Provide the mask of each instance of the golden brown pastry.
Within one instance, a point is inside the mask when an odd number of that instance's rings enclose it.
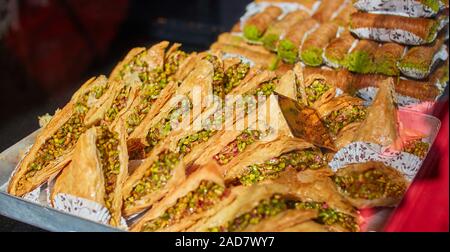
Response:
[[[17,196],[21,196],[33,190],[45,182],[52,176],[58,173],[70,160],[74,148],[79,138],[86,130],[89,127],[93,117],[92,111],[101,106],[114,89],[113,84],[109,83],[105,76],[101,76],[89,80],[77,91],[67,105],[62,109],[56,112],[50,121],[40,132],[37,136],[35,142],[30,150],[19,164],[8,186],[8,192],[13,195]]]
[[[221,174],[217,170],[206,167],[201,170],[196,171],[185,181],[171,191],[166,197],[156,204],[141,218],[132,226],[131,231],[135,231],[152,232],[156,231],[171,232],[177,232],[186,230],[194,224],[200,219],[209,217],[230,203],[236,196],[237,191],[225,187]]]
[[[342,168],[337,171],[333,178],[334,182],[339,190],[351,204],[358,208],[383,207],[392,207],[397,205],[403,197],[409,184],[400,172],[380,162],[366,162],[368,163],[352,164]]]
[[[308,174],[310,178],[296,178],[295,173],[288,175],[292,178],[284,181],[279,181],[268,184],[262,184],[244,188],[234,201],[209,218],[202,219],[187,231],[230,231],[234,232],[247,231],[282,231],[312,220],[318,224],[326,226],[327,229],[338,231],[359,231],[357,216],[355,210],[339,194],[335,188],[330,178],[320,175]]]
[[[94,127],[89,129],[80,138],[76,146],[73,154],[72,161],[62,172],[57,178],[51,193],[51,197],[52,201],[57,194],[62,193],[67,194],[96,202],[108,209],[111,215],[110,224],[114,226],[120,226],[122,203],[122,187],[128,174],[128,157],[126,143],[126,134],[125,127],[123,124],[114,130],[110,130],[106,127]]]

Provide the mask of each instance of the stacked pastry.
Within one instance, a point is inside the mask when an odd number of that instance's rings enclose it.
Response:
[[[307,67],[298,62],[288,70],[276,72],[267,70],[267,63],[251,61],[249,55],[273,55],[262,50],[277,48],[279,57],[294,55],[315,63],[322,60],[323,49],[336,38],[330,35],[339,32],[339,22],[347,22],[352,5],[337,6],[339,1],[323,1],[312,16],[296,5],[279,5],[286,9],[295,7],[293,12],[273,9],[273,3],[267,4],[261,12],[251,15],[243,29],[245,38],[223,35],[229,42],[223,48],[247,48],[241,51],[189,53],[182,52],[179,44],[160,43],[148,48],[135,48],[117,65],[108,78],[104,76],[91,79],[78,90],[66,106],[56,114],[41,130],[30,150],[20,162],[9,183],[8,192],[13,195],[23,197],[44,185],[48,186],[50,207],[103,223],[136,231],[360,231],[359,209],[374,207],[392,207],[398,204],[430,148],[431,133],[399,120],[395,92],[416,93],[409,83],[378,75],[355,75],[342,68],[337,70]],[[354,87],[377,86],[373,102],[369,104],[355,95]],[[301,39],[287,36],[291,27],[308,35]],[[304,6],[314,9],[316,1],[301,0]],[[250,40],[263,41],[263,45],[247,45]],[[317,28],[310,31],[305,27],[308,22]],[[302,128],[292,127],[292,122],[300,122]],[[341,38],[351,36],[344,31]],[[340,10],[341,16],[335,14],[336,9]]]
[[[307,66],[318,67],[326,66],[335,69],[347,69],[351,78],[356,79],[354,91],[360,91],[362,97],[373,99],[376,80],[385,79],[390,76],[401,77],[396,79],[396,86],[400,105],[407,106],[425,102],[433,102],[444,92],[448,77],[448,50],[446,44],[448,37],[448,2],[439,0],[431,1],[364,1],[351,1],[347,0],[337,1],[317,1],[300,0],[296,1],[256,1],[248,6],[245,14],[231,32],[220,35],[218,41],[211,46],[211,50],[218,50],[242,57],[262,66],[282,73],[291,68],[294,63],[300,61]]]

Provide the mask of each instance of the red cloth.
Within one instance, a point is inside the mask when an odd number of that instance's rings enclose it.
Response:
[[[409,189],[403,201],[388,222],[384,231],[393,232],[449,232],[449,118],[448,101],[447,101],[441,117],[442,124],[440,132],[430,153],[417,177]]]

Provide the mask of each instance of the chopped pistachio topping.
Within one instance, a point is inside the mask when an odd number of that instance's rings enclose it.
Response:
[[[123,87],[115,98],[111,106],[107,111],[104,119],[105,119],[106,122],[110,123],[114,121],[119,113],[121,111],[125,108],[128,98],[129,93],[129,89],[127,87]]]
[[[288,40],[281,40],[278,47],[278,53],[277,51],[278,57],[279,57],[289,64],[293,64],[296,62],[298,55],[298,49],[295,45],[294,43],[293,43]]]
[[[62,156],[68,149],[73,148],[81,135],[85,132],[86,128],[83,122],[85,115],[84,113],[76,113],[70,117],[68,121],[61,126],[52,136],[48,138],[38,151],[33,161],[28,165],[28,169],[25,175],[26,178],[31,178],[39,171],[48,165],[53,161]],[[80,111],[85,113],[85,110]]]
[[[358,106],[350,105],[338,110],[333,112],[324,119],[325,125],[333,135],[337,135],[340,131],[343,128],[351,123],[363,121],[367,115],[367,109],[363,106]]]
[[[426,156],[430,147],[430,143],[426,143],[420,140],[415,140],[407,143],[404,147],[404,152],[406,152],[414,155],[422,159],[424,159]]]
[[[324,167],[326,164],[325,158],[319,149],[308,149],[306,150],[301,150],[293,151],[271,159],[263,163],[250,165],[246,168],[245,172],[238,177],[239,180],[243,185],[248,186],[259,182],[264,180],[278,177],[279,174],[284,171],[288,168],[292,168],[298,171],[302,171],[308,169],[318,169]]]
[[[312,105],[325,93],[329,90],[330,90],[330,86],[323,80],[314,80],[314,82],[309,86],[305,88],[305,92],[307,97],[308,103],[307,105],[311,106]]]
[[[224,165],[228,163],[235,157],[240,153],[244,151],[248,146],[252,144],[256,141],[260,139],[262,132],[256,130],[252,130],[246,129],[233,141],[221,150],[218,154],[213,157],[220,165]]]
[[[366,74],[368,73],[372,73],[376,71],[376,66],[371,55],[365,51],[355,51],[349,54],[348,54],[345,60],[345,65],[347,69],[353,72]]]
[[[117,177],[120,172],[119,144],[119,138],[118,133],[112,132],[105,127],[101,127],[99,131],[96,142],[96,146],[99,153],[99,156],[102,167],[104,177],[105,189],[105,203],[107,208],[111,209],[114,193],[116,186],[117,181]]]
[[[191,152],[194,147],[199,144],[205,142],[214,135],[218,131],[209,129],[210,130],[204,129],[191,135],[185,137],[180,140],[179,139],[178,146],[179,152],[183,155],[185,155]]]
[[[226,79],[225,83],[225,87],[224,91],[225,95],[230,93],[233,89],[237,87],[245,77],[247,74],[250,68],[249,64],[244,63],[240,63],[235,65],[229,68],[225,71],[225,79]]]
[[[258,87],[253,93],[252,95],[257,95],[270,96],[275,90],[278,83],[278,79],[276,78],[269,81],[261,83]]]
[[[316,47],[312,47],[308,49],[303,51],[302,50],[301,57],[302,59],[305,64],[311,66],[318,66],[322,65],[323,61],[322,55],[323,51],[324,50]]]
[[[338,187],[340,187],[343,192],[353,198],[357,198],[371,200],[383,198],[394,197],[399,197],[403,195],[406,189],[404,185],[393,181],[384,173],[376,169],[372,168],[363,172],[352,172],[345,176],[335,176],[334,181]]]
[[[261,40],[265,48],[271,51],[275,51],[276,49],[277,43],[279,40],[279,35],[273,33],[264,35]]]
[[[244,28],[244,37],[249,40],[253,41],[257,41],[261,38],[262,34],[262,33],[256,26],[252,25],[246,25]]]
[[[172,172],[180,160],[180,154],[171,152],[169,151],[165,151],[159,155],[158,159],[151,165],[147,169],[140,181],[136,184],[132,190],[131,195],[127,198],[125,203],[125,207],[129,207],[133,205],[135,201],[139,200],[146,195],[163,188],[172,177]]]
[[[173,123],[180,123],[182,120],[186,112],[189,108],[189,104],[187,104],[187,100],[179,103],[177,107],[176,107],[169,113],[167,117],[162,119],[152,127],[149,130],[146,137],[147,143],[150,145],[146,147],[146,153],[148,153],[159,143],[166,138],[173,129]]]
[[[205,58],[212,64],[213,64],[214,69],[213,82],[212,87],[213,85],[213,94],[223,99],[225,95],[225,85],[224,87],[225,79],[225,74],[221,63],[219,58],[213,55],[209,55]]]
[[[190,192],[186,195],[178,199],[175,205],[169,208],[159,217],[144,224],[141,231],[150,232],[163,228],[165,228],[178,222],[184,218],[204,212],[214,206],[224,196],[225,188],[213,182],[206,181],[202,181],[198,187],[193,191]]]
[[[169,56],[162,69],[158,68],[154,69],[149,72],[145,71],[139,72],[139,76],[143,84],[142,86],[142,90],[140,94],[141,98],[140,104],[134,109],[127,119],[127,133],[130,134],[134,131],[137,126],[139,126],[145,117],[149,112],[153,104],[159,96],[162,90],[166,87],[169,82],[174,80],[174,76],[179,68],[180,64],[187,56],[185,52],[178,50]]]
[[[210,228],[209,231],[222,232],[237,232],[242,231],[251,225],[255,225],[264,220],[268,219],[288,210],[318,210],[319,214],[318,218],[315,221],[322,224],[329,225],[339,225],[352,231],[358,231],[358,225],[355,218],[352,216],[342,213],[330,208],[326,203],[310,202],[304,202],[294,199],[290,199],[279,194],[275,194],[270,198],[261,200],[254,208],[230,221],[225,225],[218,227]]]

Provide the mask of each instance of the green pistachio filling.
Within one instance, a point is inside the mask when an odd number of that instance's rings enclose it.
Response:
[[[420,2],[425,6],[429,8],[434,12],[439,12],[440,8],[439,0],[419,0],[419,2]]]
[[[145,117],[149,112],[153,103],[157,100],[162,90],[166,87],[169,82],[174,80],[174,76],[176,73],[182,61],[187,58],[187,54],[182,51],[178,50],[170,55],[163,67],[163,69],[159,68],[154,69],[149,72],[144,71],[139,73],[139,77],[143,83],[141,92],[140,96],[141,100],[137,107],[133,109],[132,113],[128,117],[126,121],[127,127],[127,133],[130,134],[134,131],[137,126],[139,126]]]
[[[341,130],[343,128],[351,123],[363,121],[367,115],[367,109],[363,106],[358,106],[350,105],[338,110],[333,112],[324,119],[325,126],[327,127],[332,134],[336,136]]]
[[[251,69],[250,68],[249,64],[241,63],[233,66],[229,68],[225,71],[225,78],[226,80],[224,90],[225,95],[230,93],[233,89],[237,87],[245,77],[249,71]]]
[[[166,138],[173,129],[172,126],[174,122],[180,123],[188,110],[190,108],[186,101],[184,101],[179,103],[177,107],[176,107],[170,112],[166,118],[162,119],[154,126],[150,128],[147,134],[146,138],[148,145],[145,149],[146,153],[148,153],[159,143]]]
[[[353,198],[357,198],[371,200],[383,198],[396,197],[401,197],[406,190],[405,185],[398,183],[394,182],[384,173],[376,169],[370,169],[363,172],[352,172],[345,176],[336,176],[333,178],[336,185],[346,194]]]
[[[213,94],[223,99],[225,95],[225,86],[224,84],[226,80],[222,65],[218,57],[211,55],[209,55],[205,58],[213,65],[214,69],[213,82],[212,84],[213,88]]]
[[[100,160],[102,167],[104,177],[105,189],[105,204],[108,209],[111,209],[114,193],[116,186],[117,181],[117,177],[120,172],[119,145],[119,138],[118,133],[109,131],[106,127],[102,127],[99,131],[96,142],[96,146],[98,151]]]
[[[370,54],[366,52],[362,51],[355,51],[346,56],[345,65],[347,69],[353,72],[361,73],[365,74],[374,72],[376,67]]]
[[[28,165],[28,169],[24,177],[25,178],[30,178],[34,176],[39,171],[44,168],[48,165],[53,161],[62,156],[68,149],[73,148],[81,135],[85,132],[86,128],[83,122],[84,120],[86,110],[81,110],[82,113],[76,113],[70,117],[68,121],[61,126],[52,136],[48,138],[38,151],[33,161]]]
[[[261,38],[262,34],[262,33],[256,26],[252,25],[246,25],[243,30],[244,36],[245,38],[251,41],[257,41]]]
[[[215,134],[218,133],[216,132],[218,131],[209,129],[209,130],[205,129],[185,137],[178,141],[178,149],[180,154],[185,155],[191,152],[193,148],[197,145],[207,141]]]
[[[308,149],[306,150],[301,150],[293,151],[271,159],[263,163],[250,165],[245,170],[238,178],[241,184],[247,186],[255,184],[264,180],[278,177],[280,173],[284,171],[289,168],[292,168],[298,171],[302,171],[308,169],[318,169],[324,167],[326,164],[325,158],[319,149]]]
[[[407,143],[404,147],[404,152],[406,152],[414,155],[422,159],[424,159],[426,156],[430,147],[430,143],[426,143],[420,140],[415,140]]]
[[[220,165],[224,165],[228,163],[235,157],[245,150],[249,146],[261,138],[262,132],[257,130],[252,130],[246,129],[233,141],[223,148],[219,153],[214,156],[214,158]]]
[[[315,221],[322,224],[329,225],[339,225],[351,231],[357,231],[359,228],[356,220],[353,216],[339,212],[329,207],[326,203],[310,202],[304,202],[294,199],[290,199],[279,194],[275,194],[271,198],[262,200],[251,210],[240,215],[223,226],[211,228],[208,231],[215,232],[237,232],[245,230],[249,226],[258,224],[262,221],[278,215],[288,210],[317,210],[319,213],[318,217]]]
[[[106,112],[104,120],[109,123],[113,122],[116,118],[120,111],[122,111],[126,106],[129,94],[129,88],[125,87],[123,87],[115,98],[110,108]]]
[[[143,224],[141,231],[148,232],[155,231],[159,229],[168,227],[178,222],[184,218],[205,212],[219,202],[223,196],[225,191],[225,188],[213,182],[206,181],[202,181],[197,188],[181,198],[178,199],[175,205],[169,208],[159,217]]]
[[[325,93],[329,90],[330,90],[330,86],[323,80],[314,80],[312,84],[305,88],[305,91],[307,99],[308,104],[307,105],[311,106]]]
[[[152,165],[148,167],[144,175],[140,180],[134,187],[130,195],[125,202],[125,207],[129,207],[133,206],[135,201],[142,199],[144,196],[163,188],[172,177],[172,172],[180,160],[180,154],[171,152],[169,151],[165,151],[159,155],[158,159]]]
[[[375,64],[375,72],[377,73],[386,75],[391,76],[398,76],[400,73],[400,71],[398,67],[397,66],[397,62],[395,59],[391,58],[383,58],[383,59]]]
[[[288,40],[281,40],[278,46],[278,50],[277,51],[278,57],[279,57],[285,61],[286,63],[293,64],[297,61],[298,51],[297,45],[296,47],[295,44]]]
[[[429,63],[428,63],[425,61],[418,59],[404,59],[399,63],[399,67],[404,70],[407,70],[417,72],[421,74],[424,74],[428,72],[430,67]]]
[[[278,81],[278,79],[272,79],[272,80],[262,83],[259,86],[253,93],[255,95],[269,96],[275,91]]]
[[[312,66],[318,66],[322,65],[323,61],[322,55],[323,51],[323,49],[315,47],[311,47],[307,49],[306,49],[301,52],[301,58],[303,62],[307,65]]]
[[[279,41],[279,35],[271,33],[272,34],[267,34],[263,36],[261,40],[265,48],[271,51],[275,51],[277,46],[277,42]]]

